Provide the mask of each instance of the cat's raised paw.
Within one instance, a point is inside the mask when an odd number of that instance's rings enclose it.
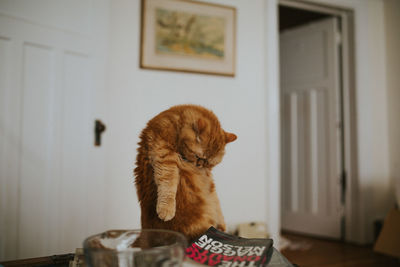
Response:
[[[175,217],[175,202],[171,203],[160,202],[158,203],[157,204],[157,208],[156,210],[158,215],[161,220],[165,221],[169,221]]]

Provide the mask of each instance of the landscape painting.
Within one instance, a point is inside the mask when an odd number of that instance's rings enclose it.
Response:
[[[140,67],[150,69],[167,70],[213,74],[230,76],[234,76],[235,72],[235,49],[236,37],[235,33],[236,15],[236,9],[232,7],[198,2],[175,0],[142,0],[142,14],[141,47]]]
[[[156,53],[175,54],[179,55],[194,56],[205,58],[224,59],[225,43],[225,37],[226,25],[224,17],[202,15],[159,8],[156,11],[156,40],[155,47]]]

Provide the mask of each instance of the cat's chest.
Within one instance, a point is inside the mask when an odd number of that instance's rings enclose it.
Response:
[[[180,182],[183,191],[188,191],[189,193],[196,194],[201,194],[201,195],[210,193],[210,189],[211,191],[214,187],[214,184],[211,172],[210,172],[206,170],[198,170],[194,171],[182,170],[180,173]]]
[[[213,185],[214,183],[211,174],[205,174],[201,175],[195,175],[192,177],[194,182],[198,187],[200,191],[204,192],[208,192],[212,184]]]

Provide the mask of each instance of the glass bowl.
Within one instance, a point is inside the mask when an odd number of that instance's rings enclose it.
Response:
[[[182,234],[173,231],[157,229],[143,229],[139,230],[111,230],[85,238],[83,245],[86,262],[88,266],[95,267],[101,267],[122,266],[126,267],[147,266],[181,266],[185,255],[185,250],[187,246],[186,238]]]

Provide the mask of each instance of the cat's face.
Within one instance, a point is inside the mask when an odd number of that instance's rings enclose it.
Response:
[[[219,125],[203,119],[199,119],[196,123],[186,125],[182,129],[180,134],[178,150],[183,160],[192,164],[199,168],[211,168],[220,163],[225,152],[225,145],[230,142],[234,141],[237,138],[235,134],[225,132]]]

